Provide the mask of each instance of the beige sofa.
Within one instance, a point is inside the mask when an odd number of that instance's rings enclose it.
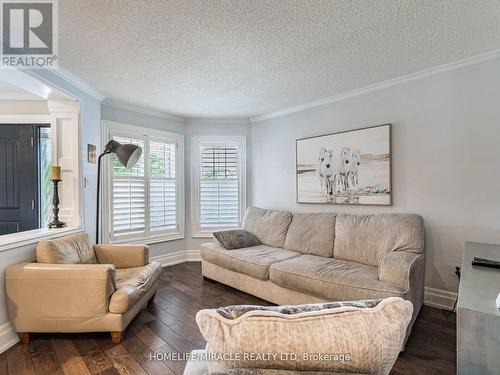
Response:
[[[23,343],[29,343],[29,332],[111,332],[112,342],[119,343],[128,324],[148,301],[152,301],[159,286],[159,279],[161,272],[161,265],[156,262],[149,262],[149,251],[147,246],[137,245],[92,245],[86,233],[40,242],[37,247],[37,263],[22,263],[8,267],[5,274],[8,311],[10,320]]]
[[[394,214],[358,215],[326,213],[294,214],[283,211],[249,208],[243,221],[243,228],[256,236],[262,245],[231,250],[227,250],[216,242],[203,244],[201,250],[203,277],[215,280],[279,305],[390,298],[399,297],[413,302],[413,315],[407,331],[406,341],[423,302],[424,286],[424,231],[422,217],[414,214]]]

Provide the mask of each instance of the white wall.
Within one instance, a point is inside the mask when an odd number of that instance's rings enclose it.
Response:
[[[500,59],[450,71],[297,113],[251,124],[251,203],[256,206],[306,212],[328,211],[354,213],[413,212],[423,215],[426,226],[426,286],[456,292],[458,283],[454,273],[453,263],[461,263],[464,240],[500,243]],[[392,207],[307,205],[295,203],[295,140],[299,138],[330,133],[385,123],[393,123],[393,193],[394,203]]]
[[[49,113],[46,100],[0,100],[0,114],[37,114],[48,115]]]

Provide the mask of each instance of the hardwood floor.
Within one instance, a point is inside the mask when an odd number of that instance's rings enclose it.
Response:
[[[0,355],[0,374],[35,374],[40,375],[65,374],[69,375],[90,374],[110,375],[115,374],[132,374],[167,375],[182,374],[185,364],[181,361],[170,361],[150,360],[150,353],[186,353],[205,346],[205,342],[196,325],[195,316],[198,310],[233,304],[270,304],[262,300],[224,285],[211,281],[203,280],[199,263],[185,263],[164,269],[161,278],[161,289],[157,292],[156,300],[140,313],[133,321],[127,330],[121,344],[117,345],[112,344],[109,333],[65,334],[34,334],[29,345],[17,344]],[[455,348],[455,314],[445,314],[441,310],[424,307],[416,322],[405,352],[398,359],[391,374],[454,374],[456,357]]]

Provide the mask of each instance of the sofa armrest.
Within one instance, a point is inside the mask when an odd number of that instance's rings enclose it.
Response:
[[[33,263],[22,263],[7,267],[5,275],[7,300],[10,319],[15,322],[17,318],[72,318],[93,317],[107,314],[108,310],[109,300],[115,289],[115,267],[111,265],[85,264],[55,264]]]
[[[149,247],[145,245],[115,244],[101,244],[97,245],[93,245],[99,264],[114,264],[118,269],[140,267],[149,264]]]
[[[424,255],[405,251],[395,251],[385,255],[380,262],[378,272],[379,280],[400,286],[403,290],[408,291],[410,288],[410,279],[417,277],[424,277],[422,268],[422,275],[411,275],[415,272],[414,269],[420,268],[419,265],[423,266]]]

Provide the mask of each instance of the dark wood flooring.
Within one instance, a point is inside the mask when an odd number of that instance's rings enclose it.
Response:
[[[205,342],[196,325],[195,316],[198,310],[233,304],[270,304],[255,297],[216,282],[203,280],[199,263],[185,263],[164,269],[161,278],[161,288],[157,294],[155,302],[142,311],[133,321],[127,330],[122,343],[118,345],[113,345],[109,334],[103,333],[73,334],[34,334],[29,345],[17,344],[0,355],[0,374],[36,374],[40,375],[65,374],[69,375],[90,374],[110,375],[115,374],[138,374],[161,375],[182,374],[185,363],[181,361],[162,361],[149,359],[150,353],[189,352],[194,349],[205,347]],[[391,374],[455,374],[455,315],[444,313],[437,309],[424,307],[415,324],[405,352],[400,355]]]

